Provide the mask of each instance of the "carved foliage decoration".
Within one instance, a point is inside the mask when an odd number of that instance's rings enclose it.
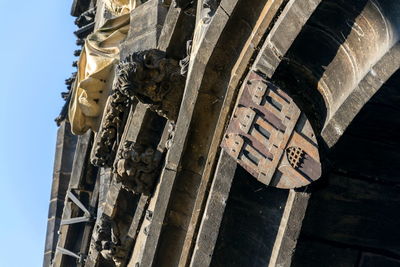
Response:
[[[118,226],[115,221],[105,215],[101,217],[98,224],[96,224],[94,232],[92,237],[93,239],[92,245],[105,259],[114,261],[116,266],[121,266],[123,263],[127,255],[127,251],[123,247],[121,244],[120,235],[119,231]]]
[[[118,144],[117,140],[121,137],[124,125],[124,118],[129,109],[131,102],[119,89],[121,85],[118,80],[114,84],[113,89],[108,101],[100,130],[96,139],[96,143],[93,148],[92,162],[94,165],[102,167],[107,166],[112,166]]]
[[[152,188],[159,169],[159,164],[161,160],[162,153],[150,147],[132,142],[126,141],[123,146],[122,150],[120,150],[117,156],[117,160],[115,162],[114,171],[118,174],[117,181],[122,183],[123,187],[128,190],[132,191],[135,193],[140,193],[149,194]]]
[[[164,52],[154,49],[132,54],[118,64],[116,68],[115,78],[111,94],[108,101],[102,123],[92,151],[92,163],[97,166],[104,167],[112,167],[118,145],[118,141],[121,137],[125,122],[125,118],[133,101],[137,100],[149,105],[149,108],[172,121],[177,117],[183,93],[184,83],[184,78],[180,73],[180,67],[178,61],[166,58]],[[128,186],[133,188],[136,186]]]
[[[155,49],[135,53],[129,56],[117,66],[117,72],[118,78],[123,85],[121,88],[121,92],[130,97],[135,98],[144,103],[149,104],[149,107],[160,115],[170,120],[175,120],[178,114],[179,108],[183,93],[184,82],[184,78],[180,73],[180,67],[178,61],[166,57],[165,52]]]

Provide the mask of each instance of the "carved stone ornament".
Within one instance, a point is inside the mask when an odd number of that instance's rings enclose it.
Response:
[[[95,140],[95,144],[93,148],[91,160],[93,165],[101,167],[107,166],[110,167],[112,166],[118,145],[117,140],[121,137],[124,126],[124,116],[128,113],[131,102],[119,89],[121,85],[118,81],[114,84],[112,93],[109,98],[106,108],[101,127]]]
[[[106,216],[104,216],[99,219],[99,223],[96,224],[92,238],[93,238],[93,242],[91,244],[105,259],[114,261],[116,266],[122,266],[127,256],[127,252],[121,244],[120,235],[118,227],[114,220]]]
[[[166,58],[164,52],[154,49],[132,54],[118,64],[116,68],[115,78],[112,88],[112,92],[107,102],[105,111],[100,128],[93,147],[91,158],[93,164],[100,167],[112,167],[118,145],[118,141],[121,137],[125,122],[125,118],[134,99],[150,105],[149,108],[172,121],[177,117],[183,93],[184,83],[184,78],[180,73],[179,63],[175,60]],[[134,188],[137,186],[129,186]]]
[[[88,10],[87,10],[81,14],[76,18],[75,23],[78,27],[82,27],[91,23],[94,22],[95,17],[96,13],[96,8],[92,8]]]
[[[65,83],[67,87],[68,91],[69,92],[63,92],[62,94],[62,98],[66,101],[62,108],[60,113],[58,117],[54,119],[58,127],[59,126],[60,126],[63,121],[67,118],[69,105],[71,98],[71,90],[72,86],[76,79],[77,73],[78,72],[74,72],[71,77],[65,80]],[[79,27],[83,27],[91,23],[94,23],[94,19],[96,14],[96,8],[92,8],[88,10],[79,15],[79,17],[75,20],[75,24]],[[85,42],[84,38],[78,38],[76,42],[77,46],[82,46]],[[72,65],[74,67],[78,67],[78,62],[74,61]],[[79,51],[76,56],[79,56],[81,51]]]
[[[243,86],[242,91],[221,145],[226,152],[231,156],[245,169],[258,180],[267,185],[287,189],[305,186],[320,178],[322,172],[316,136],[306,116],[295,103],[293,99],[281,89],[268,80],[264,79],[262,73],[251,72]]]
[[[181,75],[185,76],[186,77],[188,71],[190,60],[191,51],[192,47],[192,40],[188,40],[186,44],[186,57],[184,59],[180,60],[179,64],[181,68]]]
[[[140,193],[149,194],[151,191],[158,173],[159,167],[161,161],[162,153],[150,147],[134,143],[135,142],[126,141],[123,146],[122,150],[120,150],[117,156],[117,160],[115,162],[114,170],[117,174],[117,182],[121,182],[124,188],[135,193]]]
[[[180,73],[180,69],[179,62],[173,59],[166,58],[165,52],[155,49],[135,53],[129,56],[118,65],[117,70],[117,76],[120,84],[123,84],[120,90],[127,96],[138,99],[141,103],[149,104],[150,109],[156,112],[161,116],[174,121],[177,117],[183,93],[184,85],[184,78]]]

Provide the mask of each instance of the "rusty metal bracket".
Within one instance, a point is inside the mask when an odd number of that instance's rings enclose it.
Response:
[[[317,140],[310,123],[304,113],[300,110],[291,97],[278,87],[253,70],[248,76],[243,86],[236,106],[221,145],[224,150],[252,175],[264,184],[280,188],[295,188],[307,185],[321,176],[321,166],[319,156]]]

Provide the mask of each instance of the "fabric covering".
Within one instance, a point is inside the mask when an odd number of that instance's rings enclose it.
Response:
[[[78,62],[78,70],[72,93],[68,116],[71,124],[71,129],[74,134],[83,134],[89,129],[97,132],[101,120],[101,116],[108,96],[111,89],[114,76],[115,65],[119,62],[119,44],[125,39],[129,29],[129,13],[107,20],[102,27],[87,37]]]

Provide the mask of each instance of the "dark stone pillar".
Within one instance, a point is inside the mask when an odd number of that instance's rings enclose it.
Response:
[[[58,231],[60,224],[66,192],[69,184],[77,138],[77,137],[71,134],[69,123],[63,121],[60,126],[57,133],[56,150],[54,164],[54,168],[52,185],[48,217],[48,221],[46,237],[44,257],[43,266],[45,267],[49,266],[54,255],[58,238]]]

